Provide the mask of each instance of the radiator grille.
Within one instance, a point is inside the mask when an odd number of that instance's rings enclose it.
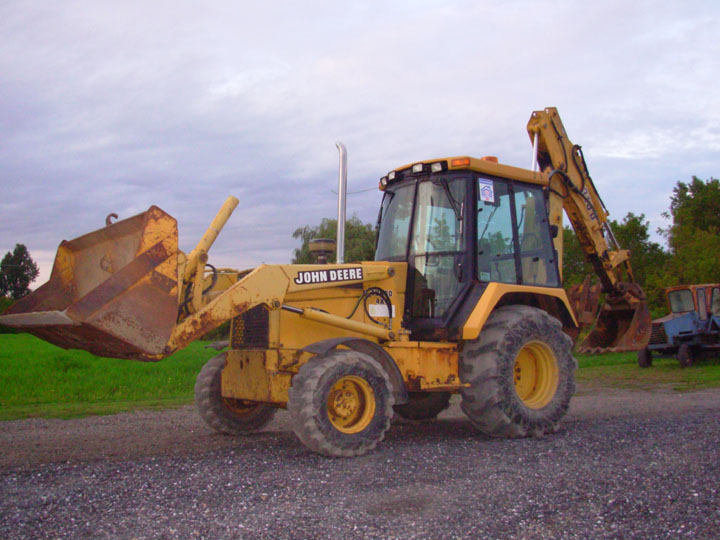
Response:
[[[259,348],[267,348],[269,341],[269,312],[262,306],[257,306],[233,319],[231,335],[231,347],[236,349]]]
[[[664,327],[664,323],[653,323],[652,326],[650,341],[650,344],[663,344],[668,342],[666,333]]]

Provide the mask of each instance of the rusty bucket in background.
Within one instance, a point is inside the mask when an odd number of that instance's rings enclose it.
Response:
[[[569,299],[581,328],[591,326],[592,330],[577,348],[578,352],[584,354],[599,354],[607,352],[624,352],[644,349],[649,342],[651,327],[651,316],[641,287],[634,283],[617,283],[618,291],[614,294],[606,294],[604,304],[601,300],[601,287],[599,283],[592,284],[588,275],[582,284],[574,286],[568,291]]]
[[[160,358],[176,323],[178,300],[178,233],[176,220],[156,206],[151,206],[147,211],[133,217],[110,224],[103,228],[70,241],[63,241],[59,246],[49,281],[13,305],[0,318],[0,324],[18,328],[64,348],[82,348],[96,355],[145,360],[155,360]]]

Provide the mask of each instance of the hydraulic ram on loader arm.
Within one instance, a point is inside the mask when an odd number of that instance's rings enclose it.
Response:
[[[0,317],[0,324],[18,328],[64,348],[80,348],[99,356],[157,361],[186,346],[221,324],[261,304],[270,309],[286,309],[304,318],[377,339],[390,339],[394,335],[390,328],[345,318],[309,308],[282,306],[285,296],[299,288],[290,277],[316,267],[293,265],[291,272],[288,265],[263,265],[249,272],[232,274],[236,281],[220,292],[206,295],[204,270],[208,250],[238,203],[237,199],[229,197],[197,246],[187,257],[178,248],[177,224],[174,219],[156,206],[139,215],[129,218],[60,245],[49,281],[16,303]],[[340,284],[347,286],[386,278],[394,272],[389,264],[365,263],[361,273],[354,264],[352,273],[346,272]],[[344,272],[343,265],[326,266],[325,272]],[[327,287],[332,285],[324,282],[317,285]]]

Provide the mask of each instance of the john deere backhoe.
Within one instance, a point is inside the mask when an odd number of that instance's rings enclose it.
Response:
[[[649,339],[650,319],[641,289],[633,282],[627,251],[619,249],[608,226],[606,211],[589,176],[580,148],[569,141],[555,108],[534,112],[527,126],[539,171],[500,165],[495,158],[456,157],[423,161],[397,168],[379,180],[383,195],[375,260],[349,264],[301,265],[264,265],[245,271],[209,267],[206,253],[238,201],[230,197],[196,248],[187,255],[178,250],[176,221],[157,207],[60,245],[49,282],[15,304],[0,320],[1,324],[17,327],[62,347],[84,349],[101,356],[159,361],[228,320],[232,320],[228,348],[202,367],[195,388],[197,406],[205,421],[220,432],[242,434],[261,429],[279,408],[287,408],[296,435],[310,449],[333,457],[365,454],[382,440],[394,413],[410,419],[433,419],[447,406],[452,393],[462,394],[461,408],[480,431],[495,437],[539,436],[556,430],[575,390],[571,335],[577,335],[578,321],[598,323],[582,347],[591,351],[644,349]],[[587,257],[597,272],[606,301],[599,310],[599,290],[585,283],[572,308],[561,282],[562,212],[566,211]]]

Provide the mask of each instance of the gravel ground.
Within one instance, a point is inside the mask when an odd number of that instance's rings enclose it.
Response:
[[[162,412],[145,412],[71,420],[32,420],[0,423],[0,539],[31,538],[240,538],[244,539],[369,538],[436,539],[440,538],[579,539],[604,538],[642,539],[719,538],[720,532],[720,390],[685,393],[603,390],[594,389],[575,397],[562,431],[543,439],[493,440],[476,433],[455,404],[434,423],[395,423],[376,452],[355,459],[328,459],[310,453],[293,437],[283,411],[263,432],[247,438],[229,438],[208,430],[191,407]]]

